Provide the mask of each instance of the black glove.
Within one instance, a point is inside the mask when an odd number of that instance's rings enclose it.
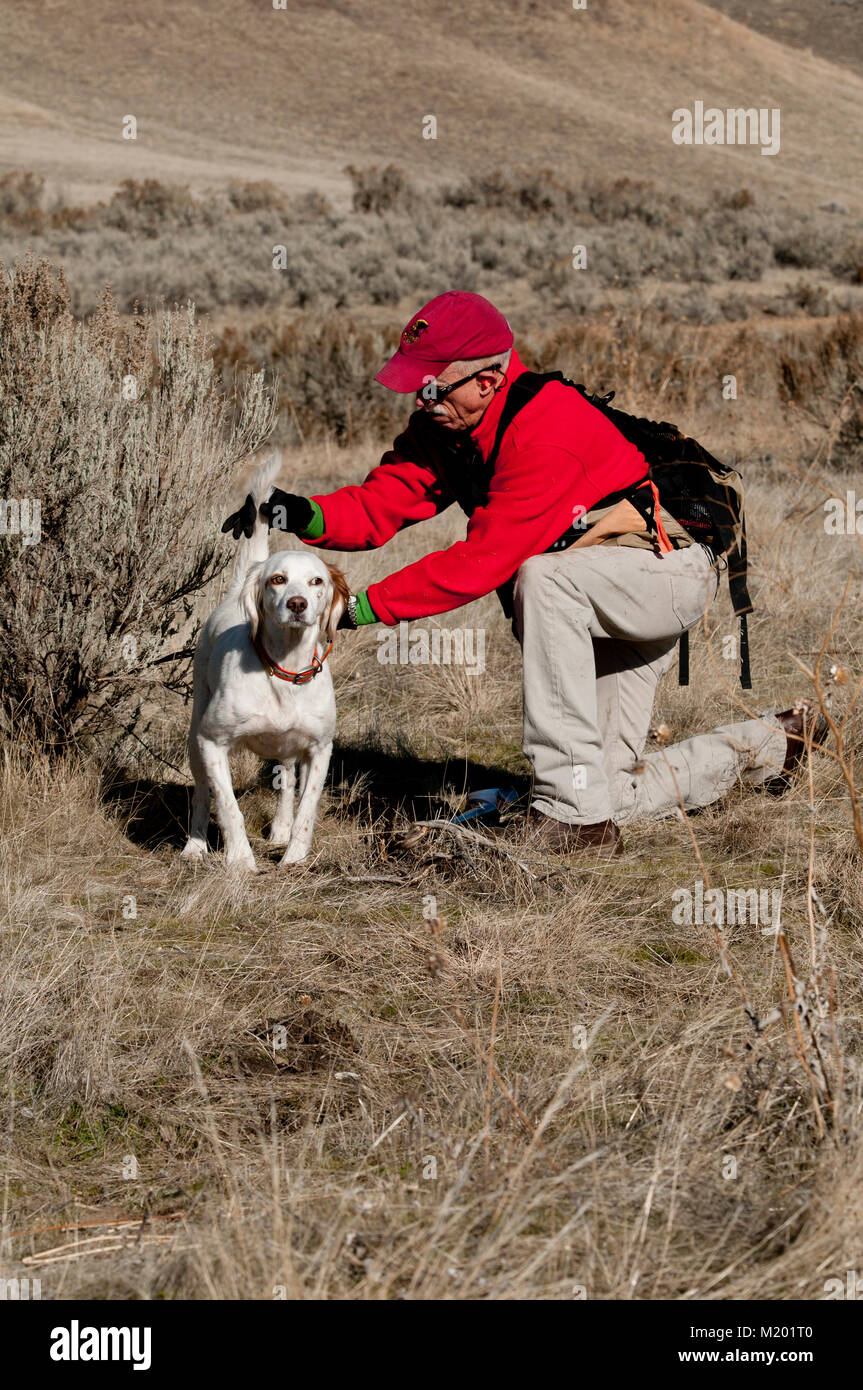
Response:
[[[298,534],[305,530],[311,522],[314,514],[311,502],[306,498],[285,492],[275,487],[268,500],[261,504],[260,515],[268,520],[271,529],[277,529]],[[277,515],[275,521],[273,517],[274,511]]]
[[[356,595],[350,594],[347,604],[337,624],[337,629],[348,630],[356,630],[358,625],[356,615],[357,603],[357,599]]]
[[[238,541],[241,531],[247,539],[251,538],[257,515],[257,512],[253,496],[248,494],[241,509],[232,514],[226,519],[221,528],[222,533],[233,532],[233,539]]]

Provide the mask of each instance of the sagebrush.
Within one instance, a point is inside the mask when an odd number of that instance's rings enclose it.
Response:
[[[272,425],[272,409],[260,372],[239,388],[234,406],[224,399],[212,359],[211,345],[192,308],[155,317],[148,313],[122,321],[109,293],[89,321],[73,320],[63,275],[46,263],[28,260],[0,273],[0,492],[8,518],[1,538],[8,589],[0,620],[0,705],[3,731],[51,749],[120,733],[133,724],[154,690],[184,682],[187,662],[165,661],[192,640],[193,598],[227,561],[216,523],[234,467],[247,452],[261,445]],[[19,523],[23,504],[40,512],[39,534],[28,543]]]

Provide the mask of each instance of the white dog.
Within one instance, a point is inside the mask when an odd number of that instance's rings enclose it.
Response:
[[[272,844],[286,847],[280,865],[302,862],[309,853],[317,810],[329,764],[336,721],[333,682],[326,659],[350,593],[342,573],[309,551],[280,551],[268,556],[268,524],[258,516],[251,540],[240,540],[230,592],[204,625],[195,653],[193,709],[189,739],[189,754],[195,785],[191,831],[181,857],[199,861],[207,852],[207,831],[211,792],[228,862],[255,872],[255,863],[230,778],[229,755],[235,748],[247,747],[265,759],[277,759],[283,768],[280,799],[269,837]],[[267,497],[278,465],[278,456],[258,472],[251,489],[258,505]],[[294,817],[294,779],[299,762],[299,803]]]

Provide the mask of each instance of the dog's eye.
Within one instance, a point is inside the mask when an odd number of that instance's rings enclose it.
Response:
[[[321,585],[325,582],[323,580],[320,576],[315,576],[310,579],[309,583],[316,586]]]
[[[269,585],[278,586],[285,584],[285,576],[279,572],[270,576],[267,582]]]

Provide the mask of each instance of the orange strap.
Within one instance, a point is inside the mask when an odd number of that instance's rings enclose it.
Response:
[[[671,552],[674,547],[668,536],[661,519],[659,494],[656,486],[652,479],[647,478],[637,485],[636,490],[646,487],[651,489],[653,504],[653,519],[657,542],[660,552]]]
[[[650,479],[649,484],[652,491],[654,504],[654,518],[659,546],[661,551],[666,552],[672,551],[674,548],[668,536],[661,519],[660,510],[660,504],[658,491],[654,482]]]

